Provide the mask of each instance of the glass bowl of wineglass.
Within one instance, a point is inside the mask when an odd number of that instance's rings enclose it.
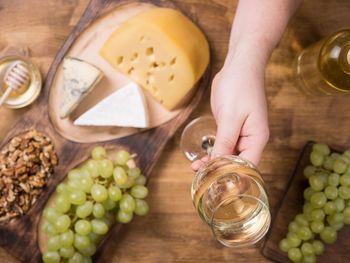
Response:
[[[239,156],[227,155],[212,159],[205,163],[196,173],[192,182],[191,191],[191,195],[193,203],[198,213],[205,223],[209,225],[216,239],[222,244],[228,247],[241,247],[253,245],[263,238],[268,231],[271,221],[268,199],[264,187],[264,183],[261,174],[255,165]],[[186,126],[181,137],[181,148],[186,156],[191,162],[211,153],[215,140],[216,126],[215,121],[211,116],[206,116],[195,119]]]

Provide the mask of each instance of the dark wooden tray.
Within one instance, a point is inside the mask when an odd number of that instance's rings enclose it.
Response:
[[[105,142],[81,144],[69,141],[57,133],[48,115],[48,104],[49,92],[56,72],[61,61],[74,42],[89,25],[100,16],[108,11],[126,4],[137,3],[150,3],[159,6],[179,9],[170,1],[162,0],[91,0],[81,19],[56,56],[49,70],[42,93],[37,102],[23,116],[14,126],[1,142],[0,148],[7,144],[12,137],[27,130],[35,129],[52,139],[59,159],[59,165],[55,167],[54,173],[48,180],[47,184],[38,198],[37,202],[32,206],[27,214],[6,224],[0,224],[0,245],[5,248],[14,256],[22,262],[41,262],[41,255],[37,241],[38,233],[37,228],[42,210],[58,183],[64,179],[68,171],[89,157],[92,148],[97,145],[101,145],[108,149],[122,148],[137,154],[135,161],[145,175],[149,178],[152,170],[166,144],[180,126],[184,123],[191,113],[198,105],[208,85],[210,78],[210,65],[199,83],[198,89],[191,101],[175,118],[155,128],[121,138]],[[111,236],[115,237],[121,226],[116,224],[109,232],[107,237],[102,241],[97,252],[94,257],[94,263],[108,250],[108,240]]]
[[[276,262],[292,262],[288,259],[287,254],[279,249],[279,241],[285,237],[288,231],[288,225],[294,218],[296,214],[302,212],[302,206],[304,202],[303,193],[304,189],[308,186],[308,182],[303,174],[303,170],[306,165],[310,164],[309,158],[314,142],[308,142],[303,148],[299,156],[292,174],[287,184],[282,198],[277,208],[269,231],[266,237],[261,250],[262,254],[267,258]],[[317,262],[332,263],[339,263],[350,262],[350,242],[347,240],[350,235],[350,225],[345,225],[338,233],[338,240],[333,244],[327,244],[325,247],[325,252],[321,255],[317,257]],[[333,149],[332,151],[338,151]]]

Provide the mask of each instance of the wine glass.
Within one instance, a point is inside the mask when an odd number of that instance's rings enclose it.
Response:
[[[269,228],[271,220],[267,195],[263,187],[263,180],[259,171],[254,164],[238,156],[231,155],[227,155],[212,159],[207,162],[197,171],[192,182],[191,191],[192,200],[194,205],[202,219],[210,226],[215,237],[220,243],[228,247],[240,247],[252,245],[259,241],[267,232]],[[216,127],[215,120],[209,116],[196,118],[186,126],[181,137],[181,147],[187,158],[191,161],[197,160],[210,153],[214,144],[215,140]]]

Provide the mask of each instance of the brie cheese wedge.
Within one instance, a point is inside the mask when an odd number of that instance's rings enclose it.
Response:
[[[113,126],[128,127],[145,128],[149,125],[146,101],[140,88],[136,83],[131,83],[116,91],[91,108],[74,121],[74,125],[99,126]]]

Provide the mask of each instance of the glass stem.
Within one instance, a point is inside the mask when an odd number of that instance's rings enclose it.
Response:
[[[214,146],[215,140],[215,136],[213,135],[206,135],[208,136],[203,136],[202,139],[202,149],[210,156]]]

